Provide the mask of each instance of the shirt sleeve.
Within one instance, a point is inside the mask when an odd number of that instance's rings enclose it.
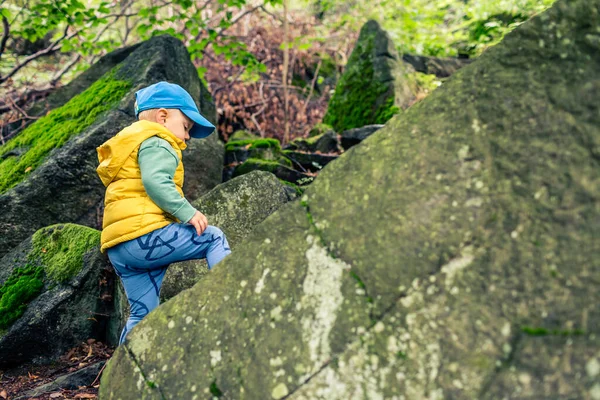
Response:
[[[177,155],[168,142],[158,137],[153,137],[146,140],[142,143],[138,152],[138,161],[140,168],[143,185],[148,195],[154,203],[158,205],[162,210],[174,216],[183,223],[187,223],[194,215],[196,210],[177,190],[173,179],[179,160]]]

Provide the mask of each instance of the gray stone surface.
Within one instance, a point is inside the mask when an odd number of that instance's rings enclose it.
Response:
[[[326,167],[299,202],[288,203],[268,218],[214,272],[146,317],[109,362],[101,383],[100,399],[204,398],[217,391],[229,399],[368,399],[592,398],[598,397],[600,313],[600,246],[599,169],[600,123],[600,31],[600,0],[558,1],[552,9],[521,25],[472,64],[453,75],[441,88]]]
[[[355,145],[358,144],[378,130],[382,128],[385,125],[368,125],[363,127],[350,129],[345,131],[341,133],[341,143],[342,147],[346,150]]]
[[[219,227],[226,235],[229,245],[233,250],[245,238],[251,235],[253,228],[274,212],[282,205],[290,200],[284,185],[271,173],[262,171],[254,171],[233,179],[216,187],[208,193],[193,203],[196,208],[206,215],[210,225]],[[184,262],[172,264],[167,271],[161,290],[161,299],[165,300],[174,296],[183,290],[191,287],[209,271],[205,260],[192,260]]]
[[[190,60],[187,50],[181,42],[169,36],[164,35],[155,37],[140,45],[119,64],[115,79],[129,80],[132,84],[132,88],[115,109],[110,110],[103,114],[89,127],[49,155],[43,165],[39,167],[25,180],[0,196],[0,257],[40,228],[60,222],[73,222],[99,229],[101,225],[102,208],[105,189],[96,174],[97,160],[96,148],[120,130],[135,121],[133,104],[135,91],[157,81],[164,80],[180,84],[197,100],[201,111],[210,120],[216,122],[216,111],[210,95],[202,85]],[[221,182],[221,173],[223,161],[223,146],[215,133],[202,141],[192,140],[188,150],[184,151],[184,160],[186,168],[184,191],[189,198],[194,199]]]

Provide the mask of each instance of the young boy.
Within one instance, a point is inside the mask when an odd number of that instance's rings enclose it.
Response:
[[[103,227],[101,238],[101,252],[106,251],[111,262],[122,281],[130,304],[130,316],[120,336],[120,345],[130,330],[152,310],[158,306],[160,288],[169,263],[193,259],[206,258],[210,269],[231,252],[223,231],[213,226],[209,226],[206,217],[189,203],[183,195],[184,170],[182,160],[182,152],[187,146],[185,141],[193,138],[204,138],[212,133],[215,127],[200,114],[191,96],[178,85],[165,82],[159,82],[136,92],[135,114],[140,119],[97,148],[100,165],[97,171],[106,188]]]

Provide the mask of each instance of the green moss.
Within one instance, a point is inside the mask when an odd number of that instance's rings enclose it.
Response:
[[[24,313],[28,303],[40,294],[44,285],[43,280],[44,271],[42,267],[30,265],[27,265],[23,268],[15,268],[4,284],[0,286],[0,329],[6,329]]]
[[[268,160],[257,158],[250,158],[246,160],[243,164],[237,166],[234,171],[233,175],[234,177],[242,175],[248,173],[252,171],[259,170],[265,171],[273,173],[281,166],[292,168],[292,164],[291,161],[284,157],[281,157],[277,160]]]
[[[4,145],[0,147],[0,193],[4,192],[18,184],[30,173],[42,164],[46,156],[55,148],[59,148],[73,136],[81,132],[93,123],[101,113],[109,109],[121,99],[130,90],[131,84],[127,82],[112,79],[114,70],[97,81],[82,93],[74,97],[63,106],[54,110],[34,123],[13,139]],[[17,156],[13,154],[23,153]]]
[[[218,387],[216,383],[216,379],[211,383],[210,388],[210,393],[214,396],[218,398],[220,398],[223,394],[223,393]]]
[[[331,125],[338,132],[371,124],[384,124],[395,114],[399,112],[399,108],[394,105],[394,90],[390,83],[381,83],[375,79],[373,61],[373,49],[376,35],[371,35],[360,38],[348,62],[348,66],[337,85],[333,96],[330,101],[323,123]]]
[[[238,130],[231,135],[228,140],[229,142],[233,141],[248,140],[256,140],[260,138],[256,136],[243,130]]]
[[[522,332],[528,335],[533,336],[575,336],[584,335],[585,333],[584,331],[579,329],[571,330],[549,329],[544,328],[540,327],[531,327],[525,326],[521,328]]]
[[[309,134],[309,138],[316,137],[314,136],[319,136],[329,131],[333,130],[333,126],[323,123],[318,123],[310,130]]]
[[[264,149],[266,148],[275,150],[279,152],[281,148],[280,143],[277,139],[267,138],[262,139],[256,139],[234,140],[236,141],[226,143],[226,151],[233,151],[237,150],[241,148],[246,148],[250,150],[257,149]]]
[[[30,260],[36,262],[41,262],[45,269],[46,275],[55,282],[65,282],[69,280],[79,272],[83,264],[83,255],[89,250],[100,244],[100,232],[94,229],[74,224],[59,224],[40,229],[32,236],[32,251],[29,255]]]
[[[414,75],[415,79],[420,91],[426,93],[430,93],[437,88],[442,84],[441,80],[434,74],[426,74],[419,72],[415,72]]]
[[[299,186],[291,182],[281,179],[279,179],[280,182],[285,185],[291,187],[295,190],[297,195],[300,196],[304,193],[305,188]]]

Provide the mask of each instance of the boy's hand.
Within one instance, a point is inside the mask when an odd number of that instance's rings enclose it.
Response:
[[[194,226],[198,235],[200,236],[205,229],[207,228],[208,224],[207,217],[206,219],[205,215],[198,211],[196,211],[196,212],[192,218],[188,221],[188,223]]]

